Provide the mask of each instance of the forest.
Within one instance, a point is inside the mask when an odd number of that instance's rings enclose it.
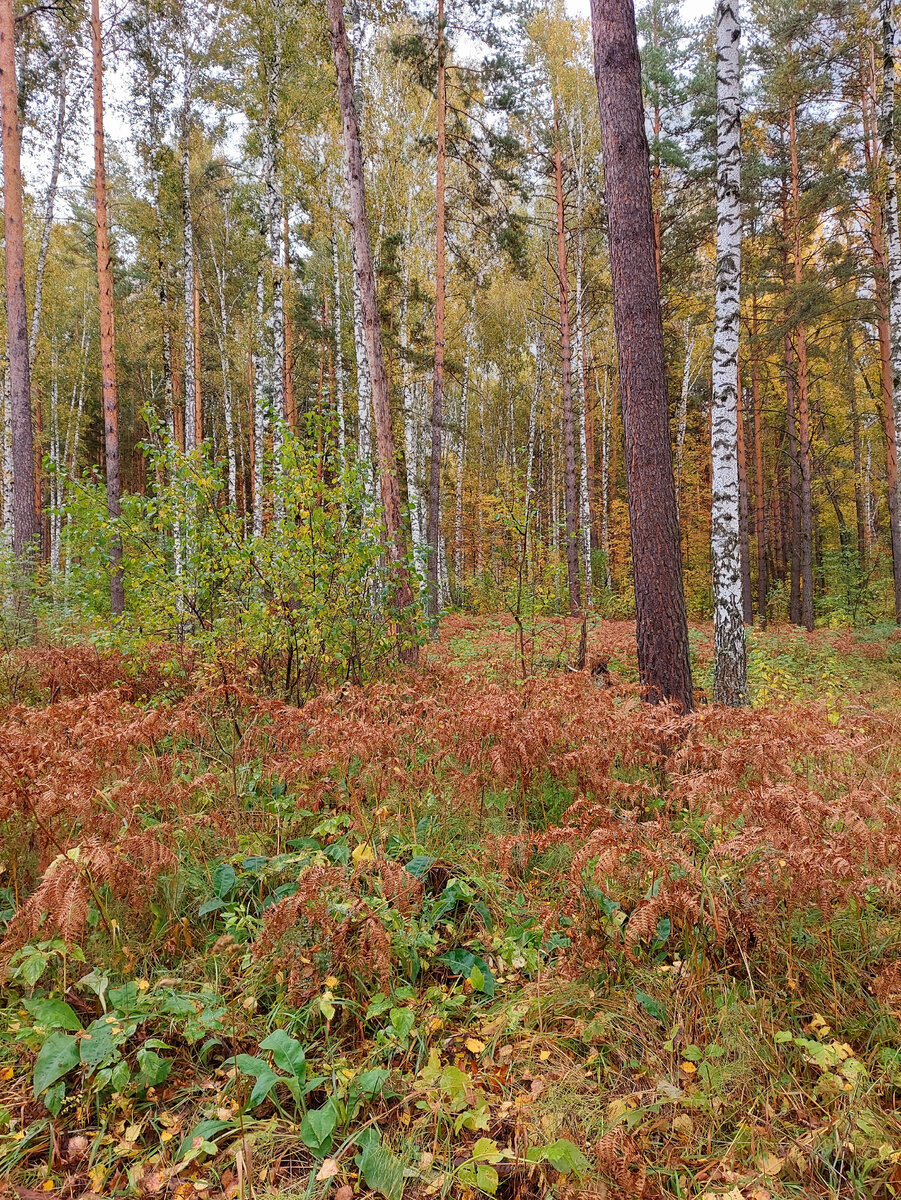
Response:
[[[898,194],[898,11],[886,0],[0,0],[0,105],[4,277],[0,349],[0,1199],[295,1200],[888,1200],[901,1194],[901,235]]]

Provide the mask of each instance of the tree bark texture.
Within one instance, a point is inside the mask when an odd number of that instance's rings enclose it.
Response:
[[[37,554],[40,525],[34,510],[34,443],[25,284],[23,201],[18,95],[15,56],[15,20],[12,0],[0,0],[0,100],[2,132],[6,296],[9,364],[8,419],[11,434],[13,477],[12,481],[13,549],[16,558],[24,562]]]
[[[649,701],[672,700],[689,712],[693,700],[666,384],[661,310],[656,271],[648,153],[633,0],[591,0],[595,69],[601,119],[614,310],[625,443],[636,609],[639,674]]]
[[[110,254],[105,155],[102,34],[98,0],[92,0],[91,12],[94,136],[94,193],[99,311],[104,439],[108,514],[113,521],[120,517],[120,480],[117,379],[116,372],[113,280]],[[113,615],[118,616],[124,612],[124,585],[122,571],[122,545],[118,535],[114,534],[110,539],[111,601]]]

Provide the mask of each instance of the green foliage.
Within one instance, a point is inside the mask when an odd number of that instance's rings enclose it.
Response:
[[[273,503],[285,513],[281,520],[271,519],[263,536],[252,537],[243,518],[225,504],[222,468],[210,464],[200,452],[185,457],[168,446],[147,447],[150,468],[159,483],[153,495],[124,497],[120,520],[108,518],[103,486],[84,479],[66,508],[65,557],[69,565],[64,577],[53,581],[52,598],[58,607],[46,617],[77,628],[86,621],[93,623],[95,641],[138,655],[157,652],[161,643],[188,649],[224,679],[252,677],[263,688],[297,702],[325,687],[348,679],[361,682],[387,661],[396,647],[392,586],[386,571],[377,511],[366,515],[360,477],[351,466],[323,477],[321,454],[286,430],[280,462],[267,464],[275,473]],[[127,611],[124,621],[109,623],[109,547],[112,536],[121,537]]]

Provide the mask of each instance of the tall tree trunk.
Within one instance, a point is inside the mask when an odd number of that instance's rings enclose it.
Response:
[[[8,418],[11,431],[13,470],[13,552],[21,562],[30,561],[38,552],[40,525],[34,510],[34,443],[25,288],[23,193],[18,96],[15,56],[15,21],[12,0],[0,0],[0,109],[2,124],[3,186],[7,327],[9,371]]]
[[[748,493],[744,405],[740,375],[737,393],[737,446],[738,468],[740,550],[742,577],[743,618],[746,625],[753,624],[753,600],[749,537],[749,498]]]
[[[338,450],[343,465],[346,448],[346,418],[345,414],[346,370],[343,350],[342,331],[342,305],[339,263],[337,222],[333,224],[332,243],[332,256],[334,299],[335,382],[336,398]]]
[[[757,583],[759,620],[762,627],[766,627],[768,586],[765,490],[763,447],[762,408],[759,373],[758,346],[757,298],[756,288],[752,294],[751,339],[751,377],[755,470],[755,531],[757,554]]]
[[[733,706],[748,704],[748,693],[742,579],[739,460],[739,372],[738,367],[742,230],[740,190],[740,97],[738,0],[719,0],[717,21],[717,247],[711,419],[712,483],[711,541],[714,605],[715,658],[713,695],[716,701]]]
[[[901,463],[901,233],[899,227],[897,173],[894,134],[895,118],[895,49],[896,30],[893,0],[880,0],[883,61],[883,83],[879,119],[882,166],[884,177],[884,216],[891,344],[892,406],[893,412],[896,490],[896,518],[901,514],[901,499],[897,498],[899,482],[897,469]],[[901,590],[896,589],[896,617],[901,623]]]
[[[412,605],[413,593],[407,565],[387,379],[366,209],[362,151],[355,110],[351,69],[347,46],[342,0],[327,0],[331,44],[336,68],[351,222],[356,253],[355,260],[367,354],[372,386],[372,399],[376,430],[382,502],[395,588],[394,603],[402,614]],[[402,640],[400,651],[402,658],[414,661],[418,656],[416,646],[405,642],[405,619],[402,615],[399,629]]]
[[[695,341],[695,337],[687,318],[683,323],[683,337],[685,346],[682,377],[676,422],[675,478],[676,484],[677,511],[681,511],[682,483],[684,464],[684,451],[687,428],[688,404],[691,389],[695,376],[692,363]]]
[[[650,181],[635,16],[632,0],[591,0],[595,69],[599,102],[605,172],[613,298],[626,455],[636,609],[639,675],[649,700],[675,700],[686,713],[692,709],[693,699],[666,383],[661,309],[655,264]]]
[[[790,336],[786,334],[784,342],[786,391],[786,437],[789,462],[790,550],[790,585],[789,618],[793,624],[801,624],[801,563],[802,557],[801,540],[801,486],[795,390],[795,358]]]
[[[298,419],[293,377],[294,363],[293,330],[289,298],[289,291],[291,275],[290,236],[289,215],[287,205],[284,212],[282,301],[284,353],[283,374],[283,388],[285,419],[289,429],[296,432]]]
[[[49,182],[45,198],[41,237],[35,276],[35,288],[29,344],[29,365],[33,369],[42,314],[44,280],[54,217],[67,114],[68,80],[67,69],[64,65],[60,67],[57,116]]]
[[[428,510],[427,611],[432,620],[437,617],[439,606],[439,571],[441,516],[441,481],[444,391],[446,258],[445,234],[446,112],[446,43],[444,27],[444,0],[437,0],[437,131],[435,296],[435,327]]]
[[[570,613],[574,615],[580,611],[581,603],[579,572],[579,540],[575,451],[575,435],[572,388],[571,345],[566,234],[564,213],[562,155],[559,139],[559,120],[555,114],[555,124],[557,128],[557,143],[554,154],[556,203],[557,265],[559,300],[561,379],[563,411],[564,465],[564,493],[567,575]]]
[[[200,445],[203,440],[203,413],[201,387],[201,358],[200,295],[196,271],[195,271],[192,290],[194,358],[194,437],[195,445]]]
[[[464,512],[464,485],[467,436],[469,392],[476,298],[480,281],[477,279],[474,286],[466,332],[466,343],[458,422],[459,428],[457,447],[457,466],[455,498],[454,555],[454,584],[458,602],[462,594],[462,584],[464,569],[463,520]]]
[[[573,345],[579,401],[577,414],[579,445],[578,525],[586,607],[591,607],[593,599],[592,558],[592,529],[589,481],[589,411],[586,360],[583,280],[584,161],[584,128],[580,119],[580,139],[577,151],[570,126],[570,142],[576,173],[576,195],[575,315],[575,326]]]
[[[180,159],[182,182],[183,252],[184,356],[184,448],[186,453],[191,453],[196,445],[195,320],[194,295],[194,251],[190,164],[189,113],[189,85],[186,80],[182,122]]]
[[[210,254],[216,281],[216,291],[219,314],[219,323],[216,331],[222,379],[223,399],[223,413],[225,428],[229,505],[233,512],[237,512],[238,481],[235,438],[234,404],[230,364],[228,352],[229,338],[229,320],[226,293],[225,264],[220,265],[217,260],[214,244],[210,238]]]
[[[868,169],[869,187],[868,196],[869,218],[868,227],[875,264],[875,290],[877,306],[877,331],[880,353],[881,383],[881,402],[879,409],[886,449],[886,484],[893,569],[895,620],[901,625],[901,498],[899,494],[899,469],[895,429],[888,265],[885,241],[884,203],[879,196],[879,170],[881,163],[879,131],[875,112],[876,74],[875,52],[871,41],[862,60],[861,100],[862,104],[864,154]]]
[[[845,328],[844,336],[846,356],[845,388],[851,422],[852,444],[852,456],[854,476],[853,483],[855,507],[855,522],[858,571],[862,574],[866,571],[867,561],[866,528],[863,486],[863,472],[860,415],[857,400],[855,347],[852,327],[849,322]]]
[[[120,516],[119,445],[113,282],[109,241],[105,156],[102,35],[98,0],[91,0],[91,27],[93,71],[94,149],[94,191],[103,409],[108,514],[115,522]],[[113,533],[110,543],[111,585],[111,603],[114,616],[120,616],[124,610],[124,587],[122,571],[122,544],[118,533]]]
[[[263,532],[263,497],[265,438],[268,411],[267,398],[264,387],[265,368],[260,363],[260,349],[265,343],[265,292],[262,265],[258,265],[256,291],[256,325],[251,334],[250,362],[252,415],[251,457],[252,529],[253,537],[261,537]]]
[[[409,254],[412,214],[412,188],[408,191],[405,236],[405,249],[402,274],[402,296],[400,318],[400,357],[401,393],[403,416],[406,478],[408,503],[413,554],[418,573],[424,540],[422,526],[421,501],[419,486],[419,426],[415,387],[410,378],[408,326],[409,308]]]
[[[806,328],[803,319],[796,324],[796,349],[798,376],[797,405],[799,440],[799,459],[801,482],[801,621],[809,632],[814,628],[813,561],[810,419],[809,412],[809,383],[807,361]],[[789,141],[791,168],[791,181],[794,279],[796,294],[800,293],[802,278],[802,251],[799,172],[796,123],[797,109],[793,100],[789,107]]]

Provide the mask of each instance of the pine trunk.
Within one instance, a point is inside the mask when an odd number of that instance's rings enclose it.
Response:
[[[5,262],[9,385],[7,414],[11,434],[12,480],[13,550],[17,559],[27,563],[37,555],[40,526],[34,510],[34,444],[25,285],[23,195],[18,95],[15,55],[15,21],[12,0],[0,0],[0,107],[2,111],[3,194],[4,208]]]
[[[625,443],[636,607],[639,674],[649,701],[673,700],[686,712],[692,710],[693,698],[666,385],[661,306],[656,272],[649,170],[635,16],[632,0],[591,0],[595,67],[602,130],[613,298]]]

